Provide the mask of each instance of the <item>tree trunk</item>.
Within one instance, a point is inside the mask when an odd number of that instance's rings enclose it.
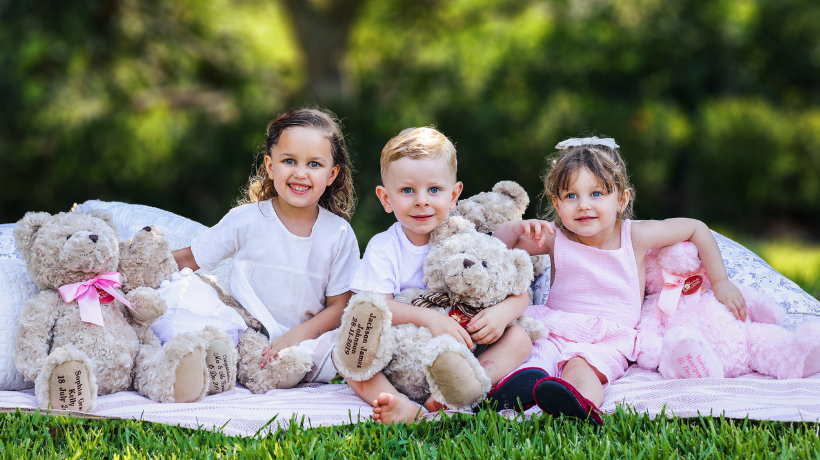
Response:
[[[351,29],[365,0],[283,0],[282,2],[290,14],[296,35],[303,52],[307,69],[308,80],[302,92],[302,97],[324,104],[343,98],[344,71],[343,66]]]

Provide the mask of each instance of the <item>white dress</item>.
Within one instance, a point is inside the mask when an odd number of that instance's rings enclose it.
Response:
[[[216,225],[193,240],[191,249],[197,264],[205,270],[213,269],[222,260],[233,257],[234,261],[230,281],[231,295],[265,326],[272,341],[294,327],[310,319],[325,308],[326,297],[343,294],[348,291],[359,262],[359,251],[355,235],[347,221],[322,208],[309,236],[301,237],[291,234],[278,217],[269,199],[261,202],[246,204],[233,209]]]

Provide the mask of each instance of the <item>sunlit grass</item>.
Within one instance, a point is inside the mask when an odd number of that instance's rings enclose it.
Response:
[[[472,459],[519,458],[536,459],[552,457],[574,459],[603,458],[816,458],[820,449],[817,424],[740,420],[707,417],[686,419],[659,417],[652,421],[648,416],[620,410],[607,418],[603,429],[596,429],[584,423],[545,415],[527,420],[503,418],[494,412],[482,412],[476,416],[460,414],[434,422],[423,422],[416,425],[383,426],[368,422],[349,425],[310,429],[306,423],[293,422],[288,429],[246,438],[227,436],[218,432],[195,430],[132,420],[89,420],[16,413],[0,415],[0,458],[96,458],[119,459],[168,458],[224,459],[241,458],[459,458]]]

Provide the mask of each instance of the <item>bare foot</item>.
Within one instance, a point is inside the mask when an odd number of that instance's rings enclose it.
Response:
[[[429,412],[437,412],[440,410],[446,410],[447,408],[445,405],[434,400],[432,396],[426,400],[424,404],[424,408]]]
[[[372,418],[376,423],[389,424],[396,422],[415,422],[423,409],[411,401],[404,395],[395,395],[388,393],[380,393],[377,400],[373,400],[373,413]]]

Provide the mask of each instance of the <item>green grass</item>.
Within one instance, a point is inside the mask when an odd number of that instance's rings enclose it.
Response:
[[[242,458],[307,458],[316,459],[377,457],[382,458],[457,458],[472,459],[515,458],[538,459],[550,456],[569,459],[605,458],[743,458],[749,460],[760,458],[820,458],[820,425],[812,423],[763,422],[706,417],[686,419],[660,417],[651,421],[648,416],[620,411],[608,417],[606,425],[598,430],[584,423],[544,415],[527,420],[510,420],[491,412],[482,412],[476,416],[462,414],[436,422],[423,422],[416,425],[382,426],[369,422],[333,427],[308,429],[305,424],[293,423],[285,430],[280,429],[265,436],[234,438],[218,433],[130,420],[94,420],[44,416],[39,414],[8,413],[0,415],[0,457],[5,458],[76,458],[93,459],[194,458],[199,460]]]

